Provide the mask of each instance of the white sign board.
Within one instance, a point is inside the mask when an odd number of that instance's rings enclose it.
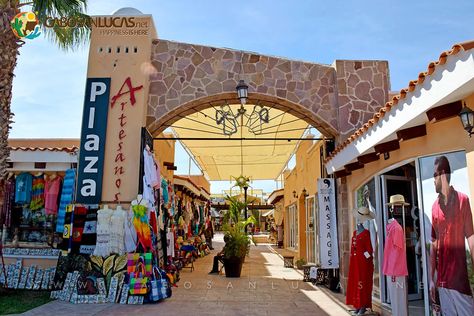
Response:
[[[335,183],[334,179],[328,178],[318,179],[319,218],[319,241],[320,249],[319,249],[321,268],[338,268],[339,266],[338,246],[337,231],[335,193]]]

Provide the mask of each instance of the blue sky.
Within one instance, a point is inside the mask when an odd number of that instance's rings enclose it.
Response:
[[[95,0],[89,2],[88,13],[92,15],[110,14],[120,7],[132,6],[145,13],[153,15],[159,38],[183,42],[253,51],[258,53],[326,64],[330,64],[337,59],[366,59],[389,60],[391,89],[396,91],[407,86],[409,80],[416,79],[419,72],[424,71],[430,61],[437,60],[441,52],[451,48],[453,44],[474,38],[472,23],[474,1],[383,1],[271,1],[267,0],[249,1],[140,1],[103,1]],[[21,48],[15,75],[13,92],[12,109],[15,115],[10,137],[79,137],[87,66],[87,47],[72,53],[62,52],[45,38],[41,37],[28,42]],[[179,173],[188,173],[188,161],[182,150],[176,153]],[[224,185],[215,184],[212,190],[216,193],[229,186],[227,181]],[[271,190],[275,184],[271,181],[256,186]]]

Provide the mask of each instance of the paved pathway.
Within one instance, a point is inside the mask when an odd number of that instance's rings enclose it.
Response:
[[[191,316],[206,315],[323,315],[333,316],[347,315],[346,307],[336,299],[327,289],[314,287],[307,283],[302,282],[302,274],[296,270],[283,267],[283,259],[268,245],[261,244],[251,247],[250,256],[246,258],[243,268],[241,278],[227,278],[223,275],[207,275],[212,266],[213,254],[198,259],[195,263],[195,270],[191,273],[188,268],[182,271],[178,289],[173,287],[173,297],[160,303],[149,305],[122,305],[118,304],[76,305],[63,302],[55,301],[24,313],[24,315],[115,315],[187,315]],[[222,235],[215,235],[213,255],[223,247]],[[341,296],[336,295],[340,300]]]

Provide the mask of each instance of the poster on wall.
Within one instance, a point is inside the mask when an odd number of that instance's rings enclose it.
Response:
[[[337,233],[336,211],[335,198],[335,183],[333,178],[322,178],[318,180],[319,219],[319,243],[320,263],[322,268],[338,268],[339,266],[338,244]]]
[[[372,220],[368,220],[363,223],[364,227],[370,232],[370,236],[373,253],[374,266],[373,285],[373,296],[379,298],[380,298],[380,284],[379,261],[379,244],[377,235],[378,233],[378,229],[376,220],[381,218],[381,214],[377,211],[376,206],[375,178],[373,178],[367,182],[359,188],[356,192],[356,207],[366,207],[372,212],[376,214],[376,218]]]
[[[428,288],[431,312],[435,314],[441,311],[443,315],[474,315],[474,303],[472,295],[474,284],[473,264],[474,260],[474,236],[472,208],[472,201],[469,190],[469,183],[465,151],[454,152],[426,157],[419,159],[422,185],[424,220],[424,230],[426,245],[426,255],[428,267]]]

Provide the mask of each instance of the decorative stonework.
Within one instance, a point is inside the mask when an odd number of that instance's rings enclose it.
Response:
[[[161,131],[184,115],[209,107],[209,103],[220,104],[225,100],[237,103],[235,89],[239,79],[244,79],[249,86],[249,102],[258,102],[263,105],[269,105],[284,110],[309,122],[327,136],[337,136],[337,95],[335,70],[331,66],[284,59],[228,49],[216,48],[159,40],[154,40],[151,63],[156,71],[150,75],[149,98],[147,124],[151,132],[155,133]]]
[[[209,107],[227,103],[237,103],[235,88],[239,80],[243,79],[249,86],[249,103],[275,107],[305,120],[327,136],[342,140],[366,122],[385,104],[389,97],[388,66],[387,61],[335,61],[332,66],[285,59],[229,49],[217,48],[154,39],[152,46],[151,67],[144,68],[151,69],[147,118],[147,127],[155,135],[184,116]]]
[[[389,97],[388,62],[384,61],[351,61],[337,60],[334,64],[337,75],[339,114],[339,123],[340,141],[344,140],[358,128],[372,118],[374,114],[387,102]]]

